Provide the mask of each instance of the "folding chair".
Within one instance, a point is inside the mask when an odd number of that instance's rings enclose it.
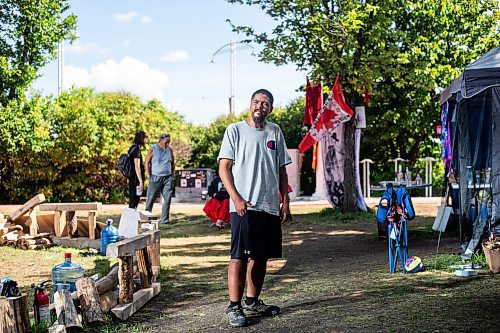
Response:
[[[403,213],[404,209],[400,206],[399,206],[394,199],[390,214],[387,218],[388,222],[388,234],[389,254],[388,252],[389,260],[389,265],[390,273],[395,273],[398,259],[399,259],[403,273],[406,273],[405,263],[408,258],[408,247],[407,224],[407,220],[405,214]]]

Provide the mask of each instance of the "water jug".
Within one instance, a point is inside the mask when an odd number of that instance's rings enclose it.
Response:
[[[111,243],[113,243],[117,241],[119,236],[118,229],[112,225],[113,221],[112,219],[108,219],[106,227],[104,227],[101,233],[101,253],[102,255],[106,255],[107,245]]]
[[[65,262],[57,265],[52,268],[51,276],[54,284],[54,292],[64,289],[69,289],[70,292],[76,291],[75,281],[84,276],[84,270],[79,264],[72,263],[71,258],[71,253],[64,253]]]

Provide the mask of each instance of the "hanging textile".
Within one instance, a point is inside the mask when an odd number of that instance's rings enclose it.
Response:
[[[353,111],[347,104],[344,99],[339,80],[339,76],[336,77],[335,83],[328,97],[324,103],[323,107],[318,114],[311,128],[299,145],[300,152],[303,153],[313,146],[313,144],[324,136],[328,136],[332,134],[336,127],[341,123],[349,121],[353,115]]]
[[[307,79],[306,92],[306,98],[304,112],[304,125],[312,125],[316,118],[322,107],[323,100],[322,95],[322,86],[320,82],[317,86],[312,84],[309,79]]]
[[[452,158],[451,139],[449,127],[449,105],[448,101],[442,104],[441,121],[441,134],[442,152],[442,156],[445,168],[445,170],[450,170],[450,165]]]
[[[316,171],[317,161],[317,154],[318,156],[317,149],[317,144],[316,142],[313,146],[312,161],[312,167],[313,171]]]
[[[327,199],[334,209],[341,209],[343,204],[344,196],[344,136],[345,124],[341,124],[332,130],[331,135],[322,136],[321,140],[322,158],[326,190],[325,192]]]

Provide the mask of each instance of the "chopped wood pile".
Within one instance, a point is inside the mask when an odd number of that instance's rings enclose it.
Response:
[[[35,250],[38,249],[42,249],[50,247],[54,245],[49,233],[41,233],[37,235],[32,236],[28,234],[24,234],[22,226],[14,224],[10,222],[0,221],[0,245],[8,246],[12,246],[17,248],[26,250],[29,249]]]

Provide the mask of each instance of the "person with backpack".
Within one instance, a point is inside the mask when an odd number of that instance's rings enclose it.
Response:
[[[128,179],[129,189],[129,208],[136,209],[139,203],[141,194],[142,194],[144,188],[145,170],[141,152],[141,147],[143,148],[146,143],[148,138],[145,132],[141,130],[136,132],[132,146],[128,149],[128,155],[130,166],[130,170]]]
[[[146,211],[152,212],[153,204],[161,191],[163,198],[163,202],[161,219],[161,223],[166,224],[170,224],[169,214],[172,191],[174,186],[173,177],[175,170],[175,164],[174,155],[170,145],[171,138],[169,134],[162,134],[159,139],[158,143],[154,144],[148,151],[145,162],[146,167],[146,171],[149,181],[146,204]]]

